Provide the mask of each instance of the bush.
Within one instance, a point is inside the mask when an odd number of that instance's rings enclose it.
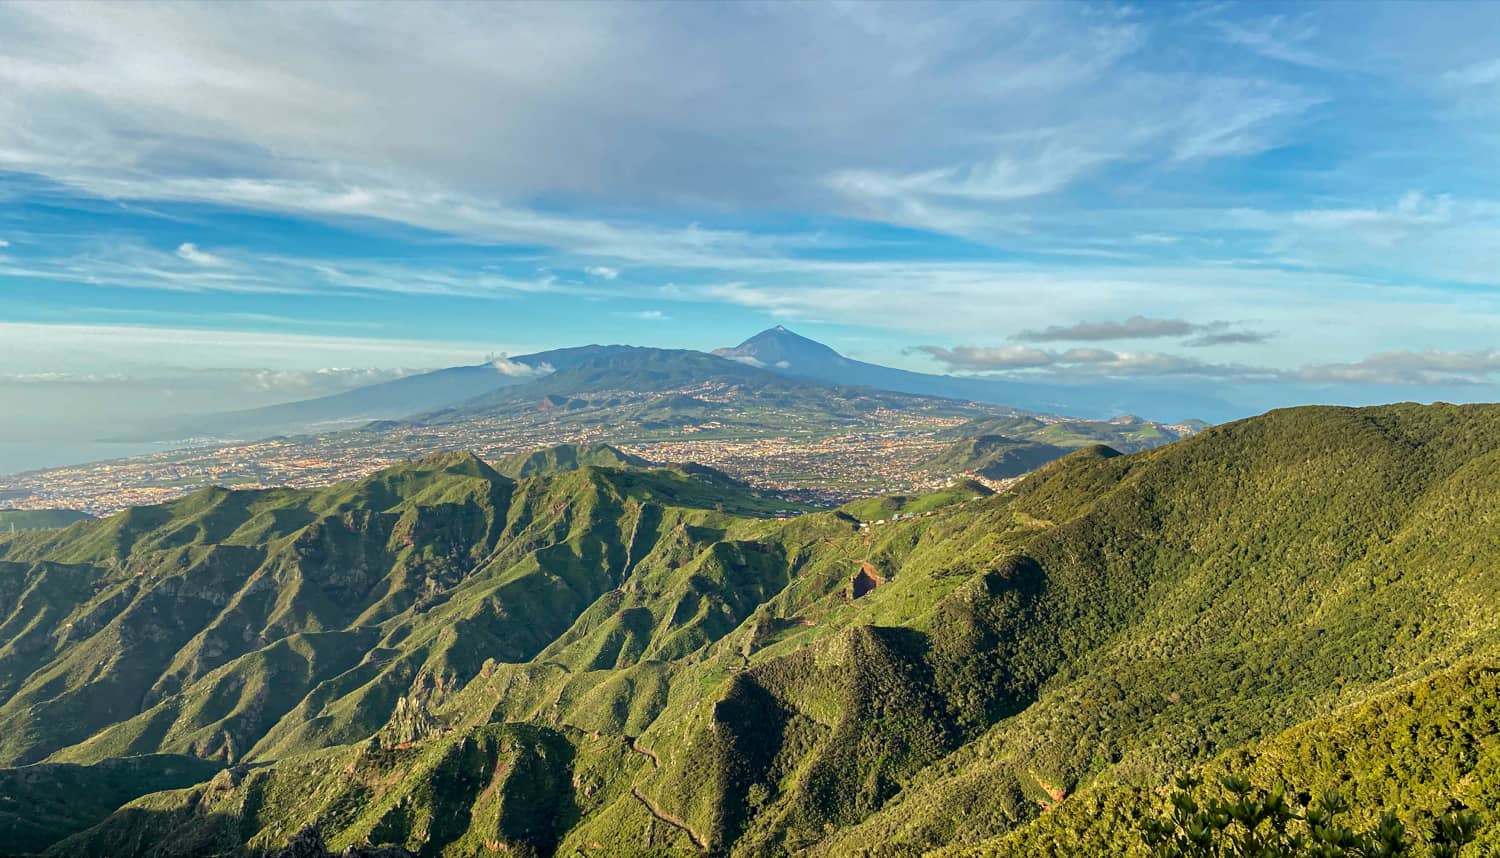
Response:
[[[1350,809],[1348,801],[1334,789],[1313,800],[1303,795],[1290,802],[1281,786],[1259,790],[1246,778],[1228,775],[1220,780],[1223,794],[1196,800],[1192,793],[1201,783],[1192,777],[1177,778],[1178,791],[1171,796],[1172,812],[1166,819],[1146,819],[1141,833],[1152,854],[1161,858],[1394,858],[1425,855],[1434,858],[1455,858],[1462,846],[1472,841],[1480,824],[1477,814],[1457,809],[1438,817],[1422,843],[1413,842],[1404,823],[1393,813],[1385,811],[1371,829],[1359,833],[1339,822]]]

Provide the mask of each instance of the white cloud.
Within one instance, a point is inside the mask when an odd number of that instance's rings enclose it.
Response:
[[[1179,243],[1182,239],[1178,236],[1159,233],[1137,233],[1131,237],[1131,240],[1138,244],[1149,245],[1171,245]]]
[[[1017,346],[984,347],[960,346],[951,349],[935,346],[918,346],[916,350],[927,354],[950,368],[964,370],[989,370],[1030,368],[1054,365],[1057,361],[1057,355],[1043,350]]]
[[[650,309],[652,310],[627,311],[623,311],[616,314],[616,315],[641,321],[665,321],[670,317],[661,310]]]
[[[0,239],[0,249],[7,248],[10,246],[10,242],[4,239]]]
[[[516,378],[529,378],[538,377],[549,374],[555,371],[552,365],[544,362],[533,366],[512,360],[505,356],[493,357],[488,361],[489,365],[505,376]]]
[[[1186,320],[1149,318],[1137,314],[1121,321],[1084,322],[1063,326],[1053,326],[1040,330],[1023,330],[1013,337],[1018,340],[1038,342],[1055,341],[1099,341],[1187,336],[1198,331],[1199,326]]]
[[[64,5],[37,4],[0,7],[0,31],[17,34],[0,66],[0,164],[111,198],[200,201],[329,217],[370,216],[496,241],[534,242],[633,261],[692,251],[715,253],[745,237],[602,221],[522,204],[535,197],[677,206],[851,212],[968,234],[1012,227],[1013,218],[975,207],[1053,194],[1110,165],[1238,155],[1272,143],[1281,120],[1311,103],[1293,85],[1159,74],[1137,59],[1155,35],[1142,17],[1101,15],[1085,6],[947,7],[789,4],[692,9],[645,4],[448,6],[437,12],[388,5],[351,27],[348,7],[123,5],[79,15]]]
[[[199,266],[218,267],[226,264],[224,259],[216,255],[200,250],[195,243],[182,243],[177,247],[176,254],[179,258]]]
[[[585,272],[592,277],[608,280],[614,280],[618,277],[620,273],[619,269],[605,266],[590,266],[585,269]]]
[[[960,346],[949,348],[928,345],[915,348],[950,369],[971,372],[1002,372],[1014,374],[1018,371],[1045,369],[1050,376],[1149,377],[1158,376],[1198,376],[1218,378],[1238,378],[1273,375],[1272,371],[1242,366],[1210,363],[1183,356],[1157,352],[1119,352],[1095,348],[1073,348],[1061,352],[1014,346],[992,347]]]
[[[1491,350],[1473,351],[1446,351],[1429,349],[1418,351],[1392,351],[1377,353],[1357,362],[1311,365],[1288,375],[1293,380],[1316,383],[1415,385],[1438,384],[1478,384],[1492,382],[1500,372],[1500,351]]]
[[[1233,329],[1233,323],[1221,320],[1199,323],[1183,319],[1155,318],[1134,315],[1120,321],[1082,322],[1066,325],[1055,325],[1039,330],[1023,330],[1014,335],[1013,339],[1032,342],[1083,341],[1110,341],[1140,339],[1185,338],[1184,345],[1205,346],[1260,343],[1270,338],[1263,332]]]

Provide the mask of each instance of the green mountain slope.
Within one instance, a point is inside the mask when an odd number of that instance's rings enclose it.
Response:
[[[1066,455],[1071,449],[1052,444],[1019,440],[1000,435],[981,435],[956,442],[927,463],[927,467],[939,472],[960,473],[974,473],[989,479],[998,480],[1019,476]]]
[[[80,511],[68,509],[0,509],[0,533],[7,533],[13,530],[17,531],[62,528],[80,521],[90,520],[92,516]]]
[[[137,753],[183,753],[250,766],[207,785],[141,796],[100,824],[53,846],[54,854],[217,854],[272,847],[314,822],[333,846],[394,843],[422,855],[554,854],[915,855],[941,849],[989,854],[1113,854],[1138,847],[1132,820],[1154,810],[1172,771],[1247,766],[1314,786],[1348,780],[1365,806],[1422,815],[1448,795],[1484,809],[1484,843],[1496,844],[1494,676],[1500,668],[1500,535],[1500,407],[1295,408],[1211,429],[1180,443],[1126,456],[1090,446],[1044,466],[1004,495],[901,501],[924,514],[861,529],[847,509],[775,521],[766,503],[710,471],[585,468],[514,481],[467,455],[427,460],[324,491],[212,492],[56,532],[19,535],[0,547],[0,684],[0,752],[6,762],[91,762]]]
[[[554,474],[577,469],[584,466],[622,468],[640,468],[652,465],[648,460],[622,451],[608,444],[595,443],[591,444],[564,444],[509,456],[495,463],[497,472],[516,479]]]
[[[111,760],[92,766],[48,764],[0,770],[0,843],[6,852],[37,852],[72,833],[99,823],[124,803],[149,793],[187,787],[211,778],[222,768],[218,764],[193,757],[154,755]]]

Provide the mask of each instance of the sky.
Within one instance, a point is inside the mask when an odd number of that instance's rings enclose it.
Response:
[[[920,3],[114,4],[0,3],[0,404],[0,440],[33,441],[144,413],[183,412],[303,398],[417,370],[594,341],[712,349],[781,323],[860,359],[926,371],[1233,391],[1249,410],[1299,402],[1500,398],[1500,3],[924,4]]]

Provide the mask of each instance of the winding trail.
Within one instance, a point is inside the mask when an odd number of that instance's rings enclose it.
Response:
[[[638,737],[627,737],[627,742],[630,749],[634,752],[640,754],[649,758],[652,762],[654,769],[659,769],[661,765],[660,759],[656,752],[638,745]]]
[[[661,810],[637,788],[632,786],[631,793],[648,811],[653,817],[684,832],[700,852],[708,852],[707,841],[692,830],[684,820]]]

